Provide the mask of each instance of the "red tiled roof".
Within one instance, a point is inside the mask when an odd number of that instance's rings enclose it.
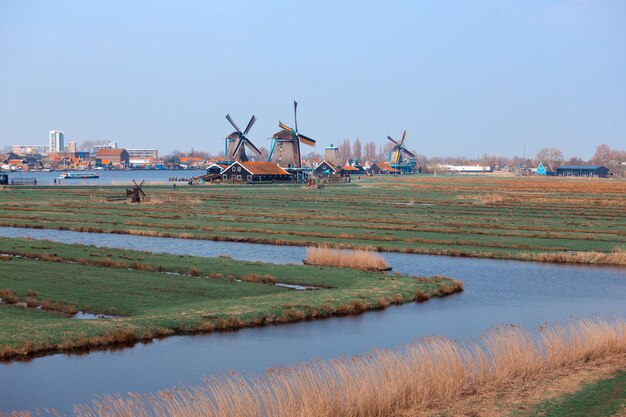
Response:
[[[342,167],[342,170],[347,171],[359,171],[359,169],[349,165],[345,165],[347,166]]]
[[[390,166],[391,165],[387,162],[376,162],[376,167],[377,165],[379,169],[391,172],[399,172],[398,170]]]
[[[254,175],[288,175],[288,172],[274,163],[270,162],[255,161],[255,162],[250,161],[248,162],[240,162],[241,165],[247,170]]]
[[[122,148],[123,149],[102,149],[98,150],[96,157],[100,158],[103,157],[121,156],[121,154],[126,150]]]

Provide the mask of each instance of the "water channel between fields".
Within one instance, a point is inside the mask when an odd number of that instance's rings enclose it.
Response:
[[[357,316],[194,336],[175,336],[125,349],[110,351],[95,351],[85,355],[54,354],[25,362],[14,362],[0,365],[0,410],[5,411],[53,407],[69,414],[74,403],[89,403],[97,394],[136,392],[151,392],[177,384],[198,384],[203,376],[233,370],[259,372],[276,365],[288,365],[317,358],[327,359],[367,352],[372,349],[398,347],[422,336],[441,335],[453,338],[471,338],[498,324],[517,323],[533,329],[544,323],[562,322],[575,317],[626,317],[626,270],[617,268],[544,264],[514,261],[387,253],[384,256],[394,271],[421,276],[444,274],[465,281],[464,293],[419,304],[407,304]],[[235,259],[280,263],[299,263],[305,255],[305,248],[267,245],[49,230],[0,227],[0,237],[28,237],[53,241],[197,256],[228,255]]]

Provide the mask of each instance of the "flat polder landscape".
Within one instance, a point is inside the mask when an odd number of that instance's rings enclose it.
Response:
[[[122,348],[178,335],[208,334],[318,320],[364,315],[411,303],[444,310],[446,298],[464,308],[464,297],[484,297],[486,306],[504,296],[514,311],[516,299],[539,308],[582,296],[557,287],[574,279],[581,294],[587,291],[590,312],[602,304],[602,291],[606,291],[607,306],[613,306],[609,293],[619,298],[625,284],[616,279],[626,265],[626,181],[615,180],[478,176],[427,176],[365,177],[315,190],[296,184],[252,185],[146,186],[147,200],[135,205],[122,198],[125,188],[114,186],[3,187],[0,191],[0,225],[13,234],[0,240],[0,355],[8,367],[22,360],[40,364],[62,352],[72,355]],[[154,415],[393,415],[397,412],[446,409],[441,404],[479,388],[491,392],[503,384],[526,383],[538,390],[545,379],[558,386],[562,372],[593,362],[593,386],[572,385],[566,394],[582,395],[586,407],[594,407],[589,398],[600,398],[611,411],[615,406],[611,392],[623,386],[623,374],[609,374],[623,363],[626,332],[621,308],[611,307],[612,316],[544,327],[537,332],[519,327],[503,328],[487,334],[478,345],[445,339],[425,340],[397,351],[311,364],[252,377],[211,377],[200,386],[181,389],[159,384],[158,393],[131,397],[103,396],[95,404],[75,407],[72,412],[79,416]],[[447,260],[464,258],[484,262],[514,261],[531,266],[540,263],[582,269],[546,270],[540,274],[553,274],[557,289],[530,278],[522,290],[509,266],[499,263],[482,265],[501,275],[489,288],[473,289],[481,277],[474,273],[448,273]],[[347,263],[342,266],[300,264],[309,254],[282,253],[280,248],[304,246],[371,258],[382,252],[390,261],[374,268]],[[167,238],[172,250],[152,251],[147,239],[143,250],[98,243],[111,236],[141,239]],[[188,255],[184,248],[195,242],[232,241],[230,256],[217,249]],[[61,404],[48,403],[44,406],[70,412],[66,403],[90,403],[82,397],[70,397]],[[273,255],[239,258],[238,251],[249,252],[251,243]],[[607,269],[609,277],[598,276],[594,287],[575,278],[580,271],[592,277]],[[422,254],[432,255],[430,274],[418,274]],[[527,400],[527,411],[547,409],[552,405]],[[578,312],[569,300],[558,313],[567,316]],[[348,389],[351,380],[362,379],[365,389]],[[492,323],[480,317],[474,325],[484,330]],[[537,298],[538,285],[554,299]],[[72,241],[64,241],[67,231],[80,232]],[[410,257],[398,264],[389,253]],[[342,356],[344,351],[337,345],[330,357]],[[368,349],[388,346],[376,340]],[[384,386],[373,395],[368,386]],[[577,399],[558,398],[566,405]],[[19,409],[28,409],[28,404],[17,402]],[[80,235],[93,239],[81,244]],[[420,321],[420,312],[410,319]]]
[[[158,187],[146,187],[150,199],[139,206],[126,204],[123,187],[80,187],[5,188],[0,203],[0,226],[43,228],[108,233],[292,245],[326,245],[339,248],[544,261],[625,265],[626,231],[626,182],[619,180],[589,180],[558,178],[525,178],[464,176],[417,176],[370,178],[364,176],[347,185],[315,189],[295,185],[273,186],[234,186]]]

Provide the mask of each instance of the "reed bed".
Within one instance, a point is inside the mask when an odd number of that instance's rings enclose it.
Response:
[[[547,371],[572,367],[626,352],[626,322],[622,320],[607,321],[596,319],[542,327],[535,332],[530,332],[519,326],[503,326],[486,333],[478,341],[460,342],[442,338],[425,338],[397,350],[374,351],[367,355],[310,363],[292,368],[274,368],[259,376],[230,373],[226,375],[206,378],[202,385],[173,388],[152,394],[106,395],[89,405],[75,406],[75,415],[79,417],[148,416],[204,416],[319,416],[383,417],[449,403],[460,397],[488,387],[535,377]]]
[[[349,251],[341,250],[325,247],[309,247],[307,250],[306,264],[329,266],[349,268],[364,270],[389,270],[389,266],[380,254],[370,251],[363,250]]]

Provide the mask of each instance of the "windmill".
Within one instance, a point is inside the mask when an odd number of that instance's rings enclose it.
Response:
[[[135,186],[133,189],[126,189],[126,197],[131,197],[131,202],[134,203],[140,203],[143,196],[144,200],[147,196],[141,188],[144,183],[143,179],[140,184],[137,184],[134,179],[132,180]]]
[[[236,130],[236,131],[230,134],[225,140],[226,141],[225,148],[225,156],[228,162],[235,162],[233,161],[245,162],[249,160],[245,152],[245,147],[247,147],[259,157],[261,156],[261,152],[246,136],[257,119],[253,115],[243,133],[234,122],[228,113],[226,118]]]
[[[295,130],[279,121],[279,126],[282,130],[275,134],[272,139],[273,140],[269,156],[269,161],[276,163],[280,166],[286,168],[301,168],[301,160],[300,143],[315,147],[316,141],[298,132],[297,117],[297,102],[294,101],[294,114]]]
[[[390,152],[389,163],[391,165],[401,165],[405,163],[403,156],[404,153],[410,157],[415,158],[415,155],[411,152],[407,150],[404,146],[405,138],[406,140],[407,131],[405,130],[403,134],[402,139],[399,143],[388,135],[388,140],[390,140],[394,145]]]

